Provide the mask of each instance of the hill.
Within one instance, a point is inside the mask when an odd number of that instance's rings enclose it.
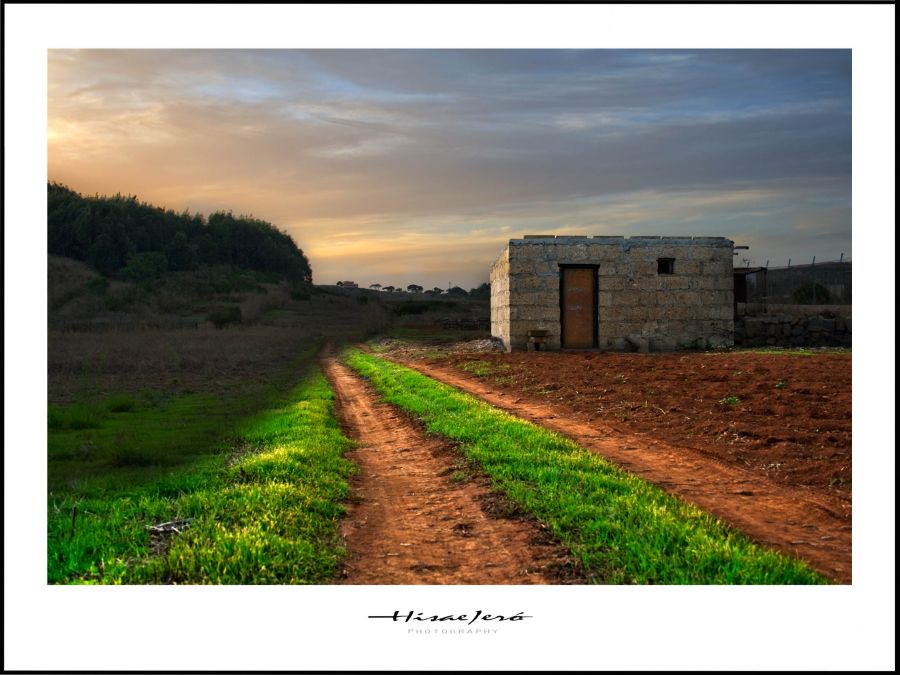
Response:
[[[50,182],[48,186],[48,252],[52,255],[68,257],[85,263],[104,276],[134,282],[152,282],[170,272],[186,272],[208,267],[227,266],[264,275],[267,281],[286,280],[295,286],[309,286],[312,282],[312,274],[308,259],[290,236],[270,223],[248,216],[236,216],[230,212],[220,211],[205,217],[201,214],[179,213],[139,201],[136,196],[84,196],[61,184]]]

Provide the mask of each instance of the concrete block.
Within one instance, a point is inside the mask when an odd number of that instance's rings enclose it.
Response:
[[[622,250],[620,245],[614,244],[594,243],[592,239],[587,245],[588,258],[593,262],[601,262],[618,260],[622,255]]]
[[[534,265],[535,261],[533,260],[521,258],[514,258],[510,260],[509,267],[509,275],[530,274],[534,273]]]
[[[639,292],[635,290],[624,290],[614,294],[613,299],[613,304],[620,306],[633,306],[637,304],[639,300]]]
[[[646,276],[655,278],[657,276],[658,264],[654,256],[651,255],[649,260],[633,260],[633,271],[636,276]]]
[[[674,293],[670,291],[661,290],[657,292],[656,301],[657,307],[670,307],[676,303],[676,297]]]
[[[557,263],[549,261],[535,261],[532,270],[535,274],[543,276],[551,276],[549,275],[558,276],[559,274],[559,266]]]
[[[585,241],[585,243],[572,244],[562,247],[558,247],[558,261],[562,263],[569,262],[586,264],[589,258],[588,245]]]
[[[513,277],[516,291],[527,291],[546,290],[546,281],[544,277],[531,274],[524,274]]]
[[[715,260],[702,261],[700,272],[702,275],[706,275],[719,277],[728,276],[733,274],[732,270],[726,268],[726,266],[723,262]],[[733,281],[733,275],[732,277],[732,283]]]
[[[545,245],[541,243],[533,243],[526,246],[519,246],[511,249],[512,252],[511,259],[524,260],[530,260],[532,261],[544,258],[544,253]]]
[[[547,243],[543,245],[541,258],[546,261],[554,261],[558,259],[560,254],[560,246],[555,243]]]
[[[685,290],[690,287],[690,279],[681,276],[673,275],[662,275],[657,277],[660,291],[666,291]]]

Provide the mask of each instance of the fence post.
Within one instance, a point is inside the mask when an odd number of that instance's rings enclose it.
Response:
[[[814,273],[812,276],[812,300],[813,300],[812,304],[816,306],[816,279]],[[813,256],[811,265],[811,269],[814,268],[815,260],[815,256]]]

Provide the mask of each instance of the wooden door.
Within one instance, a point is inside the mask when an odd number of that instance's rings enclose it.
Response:
[[[597,269],[593,267],[564,267],[562,271],[561,297],[562,347],[573,349],[588,349],[596,347],[597,321]]]

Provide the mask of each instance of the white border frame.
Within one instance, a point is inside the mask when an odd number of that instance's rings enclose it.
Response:
[[[894,260],[884,253],[894,251],[894,7],[890,5],[664,5],[464,6],[333,5],[5,5],[5,365],[5,634],[6,669],[424,669],[894,669]],[[625,587],[51,587],[46,585],[46,232],[46,49],[80,47],[139,48],[179,47],[356,48],[404,47],[581,48],[851,48],[853,52],[853,196],[855,284],[854,425],[854,582],[852,587],[808,588],[754,587],[629,588]],[[406,610],[457,613],[480,609],[497,612],[524,612],[536,617],[491,635],[408,635],[401,626],[366,619],[367,614]]]

